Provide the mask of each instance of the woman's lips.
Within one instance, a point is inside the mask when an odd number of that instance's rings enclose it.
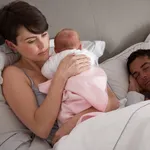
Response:
[[[48,49],[44,51],[38,54],[41,55],[46,54],[48,51]]]

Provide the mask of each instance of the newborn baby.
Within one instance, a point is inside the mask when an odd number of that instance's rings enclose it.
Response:
[[[75,31],[71,29],[62,29],[56,36],[54,41],[55,43],[55,50],[56,54],[51,55],[47,61],[43,66],[41,71],[44,76],[49,79],[52,79],[54,75],[61,60],[66,56],[73,53],[76,55],[84,54],[90,58],[91,62],[91,68],[88,70],[78,75],[69,78],[65,87],[62,98],[62,102],[60,112],[58,118],[59,123],[60,125],[64,123],[69,119],[75,115],[91,107],[93,107],[97,109],[97,110],[101,112],[105,112],[113,110],[118,108],[119,106],[119,102],[115,95],[107,92],[111,92],[111,91],[107,89],[107,77],[104,71],[99,67],[98,66],[98,57],[91,52],[87,50],[82,48],[78,33]],[[39,90],[44,93],[47,93],[51,82],[51,80],[48,80],[48,81],[39,85]]]

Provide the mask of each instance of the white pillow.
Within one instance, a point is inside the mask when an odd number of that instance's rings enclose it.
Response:
[[[97,57],[101,57],[103,54],[105,49],[105,45],[106,45],[104,41],[81,41],[82,47],[84,49],[86,49],[94,53]],[[51,39],[50,42],[50,47],[51,53],[55,53],[54,50],[54,39]]]
[[[132,52],[137,50],[140,49],[150,49],[150,42],[140,42],[142,43],[138,43],[128,48],[119,54],[107,60],[100,64],[100,65],[105,71],[108,77],[108,83],[113,91],[119,99],[121,99],[125,98],[128,90],[128,74],[126,65],[127,61],[127,59]]]
[[[146,37],[145,42],[150,42],[150,34]]]
[[[5,67],[12,64],[18,60],[20,56],[18,55],[20,54],[16,53],[9,48],[8,47],[6,44],[2,44],[4,45],[0,45],[0,84],[2,84],[3,80],[1,74],[1,73],[4,68]]]

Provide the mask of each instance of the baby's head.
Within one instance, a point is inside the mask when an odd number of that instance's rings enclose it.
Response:
[[[81,44],[80,39],[78,34],[75,30],[71,29],[62,29],[61,31],[56,34],[58,35],[56,35],[54,40],[55,48],[55,52],[58,53],[65,50],[72,49],[81,49]]]

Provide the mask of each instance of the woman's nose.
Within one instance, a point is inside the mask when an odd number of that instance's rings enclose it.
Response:
[[[38,47],[41,51],[44,47],[44,41],[41,39],[39,39],[38,42]]]

